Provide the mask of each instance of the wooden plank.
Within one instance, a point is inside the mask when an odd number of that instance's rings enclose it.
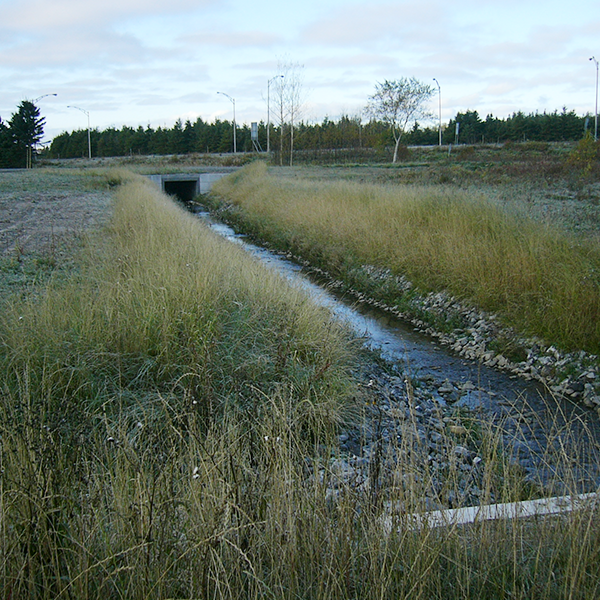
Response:
[[[386,517],[384,525],[386,531],[391,532],[393,523],[400,523],[416,529],[426,528],[450,527],[490,520],[512,519],[564,514],[585,508],[593,508],[597,506],[599,498],[597,492],[578,495],[554,497],[535,500],[452,509],[440,510],[406,515],[398,518]]]

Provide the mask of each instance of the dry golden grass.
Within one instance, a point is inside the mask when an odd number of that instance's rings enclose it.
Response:
[[[600,350],[600,249],[597,243],[581,239],[503,208],[482,196],[439,186],[391,186],[341,182],[320,182],[284,179],[268,174],[263,164],[255,164],[217,184],[213,191],[242,208],[244,223],[256,234],[295,251],[339,275],[352,266],[367,264],[389,269],[397,275],[405,275],[423,291],[442,290],[502,316],[506,322],[529,334],[537,335],[568,349]]]
[[[415,435],[403,440],[385,504],[368,491],[337,480],[329,459],[338,452],[330,436],[334,424],[343,418],[352,383],[348,378],[348,340],[323,312],[312,307],[300,294],[206,230],[158,192],[136,181],[119,189],[112,229],[89,241],[86,258],[70,280],[52,281],[46,293],[18,303],[0,318],[0,362],[4,376],[0,386],[0,589],[6,598],[286,598],[293,599],[502,598],[597,598],[600,578],[598,506],[557,519],[487,522],[463,528],[415,530],[401,516],[422,508],[428,481],[423,469],[426,449]],[[506,485],[506,499],[520,494],[519,482],[512,479],[495,432],[483,433],[482,456],[489,487]],[[387,506],[394,506],[397,526],[386,530]],[[458,476],[456,465],[450,467],[447,486]]]

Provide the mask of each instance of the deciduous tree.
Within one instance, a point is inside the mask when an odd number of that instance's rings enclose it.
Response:
[[[278,66],[278,73],[284,76],[275,78],[274,113],[278,115],[280,131],[280,164],[282,163],[284,151],[284,133],[287,123],[289,134],[289,161],[290,167],[293,163],[294,139],[294,129],[300,119],[304,102],[303,75],[303,65],[296,63],[285,62],[280,62]]]
[[[399,144],[409,123],[418,119],[430,117],[427,108],[427,104],[434,91],[432,87],[419,81],[413,77],[390,81],[386,80],[382,83],[377,83],[375,93],[370,97],[366,110],[373,119],[383,121],[391,129],[395,144],[393,162],[397,161]]]

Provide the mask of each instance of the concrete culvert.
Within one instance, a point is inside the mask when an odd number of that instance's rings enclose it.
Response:
[[[166,193],[177,198],[180,202],[190,203],[199,195],[209,193],[213,183],[221,178],[236,169],[230,169],[224,172],[173,174],[162,174],[148,175],[147,177],[156,184]]]
[[[178,180],[164,181],[163,184],[165,193],[177,197],[180,201],[188,203],[193,201],[193,200],[199,193],[198,178],[187,180]]]

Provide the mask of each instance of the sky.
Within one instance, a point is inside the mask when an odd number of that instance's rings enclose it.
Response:
[[[379,82],[413,76],[436,90],[431,102],[432,122],[422,124],[437,125],[440,98],[443,123],[466,109],[505,118],[517,110],[529,113],[567,109],[582,115],[595,113],[597,70],[592,55],[600,60],[600,2],[596,0],[452,0],[286,0],[0,0],[0,118],[8,121],[22,100],[34,100],[46,120],[44,142],[65,131],[87,128],[88,114],[91,128],[132,126],[172,127],[176,120],[232,120],[234,105],[237,124],[267,121],[267,82],[280,74],[280,66],[293,64],[301,83],[303,120],[309,122],[360,115]]]

